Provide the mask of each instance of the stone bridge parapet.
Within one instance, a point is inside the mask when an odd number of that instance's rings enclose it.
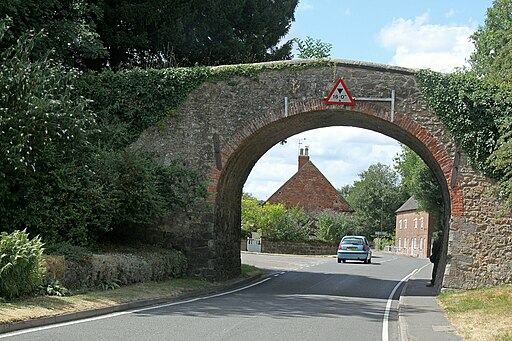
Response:
[[[290,61],[254,65],[263,69],[256,78],[234,77],[228,81],[206,82],[190,94],[178,110],[179,115],[167,118],[142,134],[135,147],[154,151],[164,163],[176,158],[184,159],[191,166],[201,171],[208,181],[209,199],[190,216],[170,217],[151,230],[151,234],[167,240],[188,255],[192,273],[202,277],[229,278],[238,274],[240,262],[240,203],[243,186],[251,170],[260,157],[275,144],[295,134],[312,129],[331,126],[354,126],[379,132],[395,139],[413,149],[428,165],[441,185],[446,214],[444,219],[447,230],[444,236],[443,256],[439,274],[444,277],[443,287],[468,288],[512,281],[512,275],[512,218],[503,212],[495,199],[483,194],[492,182],[469,166],[447,129],[429,109],[423,97],[413,70],[377,64],[345,61],[332,61],[321,64],[304,61]],[[392,121],[389,103],[356,100],[355,106],[326,105],[324,99],[339,78],[344,80],[353,97],[388,97],[393,89],[395,93],[395,110]]]

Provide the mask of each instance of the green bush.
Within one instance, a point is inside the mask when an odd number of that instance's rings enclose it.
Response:
[[[292,241],[299,242],[309,240],[309,234],[311,230],[311,222],[304,210],[297,208],[287,208],[281,204],[267,204],[262,205],[254,198],[248,195],[244,195],[242,199],[242,237],[250,235],[250,232],[260,231],[266,240],[279,241]]]
[[[43,257],[43,244],[38,236],[30,240],[26,231],[15,231],[10,234],[2,232],[0,236],[0,296],[10,298],[30,293],[41,284],[44,276]]]
[[[328,211],[323,211],[325,212],[320,213],[317,219],[317,224],[316,239],[321,241],[336,242],[340,241],[343,236],[349,234],[359,234],[362,232],[357,227],[354,217],[349,215],[332,212]]]

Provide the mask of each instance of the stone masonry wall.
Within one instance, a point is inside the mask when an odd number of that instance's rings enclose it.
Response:
[[[429,111],[420,91],[413,70],[359,62],[335,61],[325,66],[306,67],[298,61],[263,64],[265,70],[256,78],[234,77],[227,81],[207,82],[191,93],[177,111],[178,115],[166,118],[156,126],[145,131],[134,147],[153,151],[164,164],[177,157],[200,171],[208,181],[210,197],[207,202],[180,219],[169,217],[152,231],[159,231],[159,237],[186,253],[191,262],[191,272],[201,277],[222,278],[237,276],[240,263],[240,199],[243,185],[256,161],[275,144],[299,132],[321,127],[349,125],[377,131],[406,144],[422,157],[433,171],[440,184],[449,215],[445,220],[451,222],[449,231],[445,232],[444,255],[439,272],[445,279],[444,285],[451,287],[475,287],[510,280],[510,256],[512,252],[510,212],[500,216],[500,208],[492,198],[486,199],[484,193],[491,183],[472,169],[463,160],[459,167],[452,167],[457,148],[452,138],[438,118]],[[324,99],[339,78],[343,78],[356,102],[354,106],[326,106]],[[391,90],[396,90],[395,111],[392,122],[389,103],[362,101],[356,97],[389,97]],[[285,97],[290,105],[285,108]]]

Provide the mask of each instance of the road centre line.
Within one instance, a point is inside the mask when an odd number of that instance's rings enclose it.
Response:
[[[270,276],[255,283],[239,288],[225,292],[214,294],[209,296],[199,297],[177,302],[161,304],[153,306],[108,314],[79,320],[60,323],[16,331],[3,334],[0,334],[0,339],[46,330],[62,327],[78,324],[100,320],[129,314],[136,313],[178,305],[200,301],[223,296],[238,292],[262,284],[272,278]]]

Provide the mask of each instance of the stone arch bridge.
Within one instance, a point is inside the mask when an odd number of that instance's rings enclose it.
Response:
[[[190,165],[201,171],[208,181],[209,199],[190,215],[173,216],[163,220],[159,226],[145,227],[144,236],[161,241],[167,241],[187,254],[191,273],[208,278],[228,278],[238,275],[240,267],[240,204],[243,186],[252,168],[261,156],[275,144],[295,134],[316,128],[332,126],[353,126],[380,132],[405,144],[415,151],[428,165],[441,185],[446,212],[444,218],[447,226],[443,242],[443,254],[438,272],[443,278],[443,287],[470,288],[512,281],[512,217],[503,215],[498,202],[483,192],[491,185],[490,180],[468,165],[466,156],[460,152],[445,126],[428,108],[420,90],[413,70],[397,67],[366,63],[334,60],[323,64],[304,61],[279,62],[256,65],[262,69],[257,78],[234,77],[228,81],[206,82],[193,91],[178,109],[178,115],[169,117],[143,133],[134,147],[154,151],[164,163],[176,158],[184,159]],[[391,114],[390,103],[356,100],[353,106],[326,105],[324,100],[338,79],[343,79],[353,97],[389,97],[393,89],[395,93],[395,111]]]

